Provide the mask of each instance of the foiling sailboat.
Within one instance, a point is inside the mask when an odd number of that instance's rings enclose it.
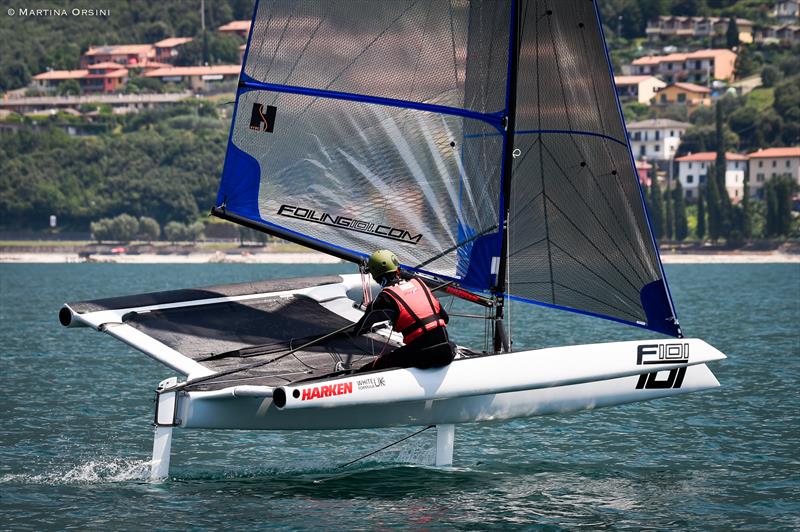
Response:
[[[185,377],[164,380],[157,390],[152,476],[167,475],[173,427],[231,429],[343,429],[413,425],[437,425],[437,464],[452,463],[454,424],[567,412],[665,397],[720,386],[706,364],[726,357],[702,340],[683,338],[649,223],[619,105],[596,2],[588,0],[424,0],[362,1],[262,0],[256,5],[240,78],[218,199],[211,214],[359,264],[375,249],[391,247],[403,268],[441,291],[485,307],[489,326],[484,350],[462,349],[451,366],[435,369],[394,369],[356,375],[348,373],[401,342],[387,327],[360,337],[327,334],[356,322],[377,289],[361,274],[293,279],[164,292],[66,304],[59,313],[62,325],[92,327],[131,345]],[[511,352],[503,314],[510,300],[605,318],[672,337]]]

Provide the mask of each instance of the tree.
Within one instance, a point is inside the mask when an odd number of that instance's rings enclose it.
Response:
[[[3,67],[0,73],[0,91],[7,91],[26,86],[30,81],[30,73],[25,62],[15,61]]]
[[[698,239],[702,241],[705,237],[706,233],[706,220],[705,203],[704,196],[706,195],[706,191],[701,187],[699,192],[697,214],[697,226],[696,231]]]
[[[772,87],[779,81],[781,73],[775,66],[771,65],[765,65],[761,72],[761,76],[763,87]]]
[[[69,79],[62,82],[58,85],[57,93],[61,96],[74,95],[80,95],[82,92],[81,87],[75,79]]]
[[[744,239],[749,239],[752,235],[752,220],[751,203],[749,185],[749,172],[745,172],[743,191],[743,198],[741,203],[742,211],[742,223],[740,229]]]
[[[110,219],[104,218],[94,222],[90,222],[90,230],[94,239],[99,243],[102,243],[104,241],[111,240]]]
[[[717,241],[720,236],[720,216],[719,193],[717,185],[715,165],[712,165],[706,177],[706,205],[708,220],[708,236],[713,241]]]
[[[661,240],[664,236],[663,203],[663,198],[659,184],[654,171],[651,182],[650,193],[650,205],[651,209],[650,213],[653,229],[656,239]]]
[[[187,234],[187,227],[185,224],[175,221],[171,221],[164,226],[164,232],[165,238],[175,245],[178,241],[186,240]]]
[[[792,195],[797,187],[796,183],[788,176],[778,176],[770,179],[769,183],[771,191],[768,194],[768,213],[770,210],[769,206],[770,196],[772,196],[772,223],[770,224],[769,215],[768,216],[768,227],[771,227],[771,236],[788,236],[791,230],[792,214]]]
[[[775,86],[773,109],[783,119],[784,127],[782,134],[782,140],[785,145],[793,145],[800,142],[800,77],[796,76],[785,80]]]
[[[717,228],[719,235],[725,238],[729,236],[731,228],[731,202],[727,191],[726,180],[727,165],[726,148],[723,138],[723,124],[722,107],[718,100],[715,110],[715,134],[716,156],[713,178],[715,182],[718,193],[718,204],[716,216],[718,225]],[[709,179],[713,175],[709,172]]]
[[[676,183],[675,189],[672,191],[674,204],[675,234],[675,240],[682,241],[686,239],[688,235],[688,220],[686,210],[686,206],[683,189],[679,179]]]
[[[155,219],[144,216],[139,219],[139,235],[141,238],[150,242],[159,238],[161,231],[160,225],[158,223]]]
[[[124,212],[111,220],[111,229],[113,238],[118,241],[128,242],[134,240],[137,236],[139,232],[139,221],[134,217]]]
[[[776,181],[775,185],[776,213],[775,225],[779,235],[789,236],[792,228],[792,195],[797,189],[797,185],[792,178],[784,175],[770,179]]]
[[[674,0],[672,3],[672,7],[671,11],[674,16],[697,16],[705,14],[707,10],[705,0]]]
[[[778,208],[778,202],[776,188],[774,179],[770,179],[765,185],[766,191],[766,219],[765,236],[772,237],[779,235]]]
[[[189,240],[194,243],[199,239],[202,239],[205,227],[203,223],[198,221],[191,224],[187,226],[186,235]]]
[[[674,233],[673,207],[672,190],[668,189],[664,191],[664,201],[666,214],[665,215],[664,236],[666,240],[672,240]]]
[[[726,42],[727,48],[731,49],[738,46],[740,42],[739,37],[739,31],[738,26],[736,21],[736,17],[731,17],[730,16],[726,33]]]

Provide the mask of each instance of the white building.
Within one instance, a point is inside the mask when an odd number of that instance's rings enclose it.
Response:
[[[696,200],[700,192],[700,186],[707,183],[709,171],[716,161],[716,152],[701,152],[676,158],[678,166],[678,178],[683,188],[685,197],[690,200]],[[744,188],[744,180],[748,156],[734,153],[726,153],[726,165],[725,182],[728,195],[735,204],[742,200]]]
[[[659,163],[662,168],[666,167],[668,163],[674,156],[681,141],[682,136],[691,124],[668,119],[650,119],[628,124],[627,129],[635,159],[645,159]]]
[[[748,155],[749,161],[749,191],[751,195],[763,199],[765,182],[774,177],[786,175],[794,179],[796,183],[800,184],[800,147],[792,147],[790,148],[773,148],[761,149]]]
[[[778,0],[775,4],[774,8],[772,12],[772,16],[782,21],[789,22],[797,22],[800,17],[800,1],[796,0]]]
[[[653,76],[615,76],[615,83],[620,101],[627,101],[634,100],[644,104],[649,104],[654,97],[658,89],[665,87],[666,83]]]

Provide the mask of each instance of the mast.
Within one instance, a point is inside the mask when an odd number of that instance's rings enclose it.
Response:
[[[514,136],[516,117],[517,79],[520,42],[520,24],[521,2],[517,0],[512,0],[511,25],[509,49],[509,69],[507,79],[507,113],[505,119],[506,132],[503,157],[502,222],[502,242],[495,291],[496,303],[495,310],[494,351],[499,352],[503,347],[510,349],[509,339],[506,339],[503,326],[504,308],[507,277],[509,226],[509,217],[514,146]]]

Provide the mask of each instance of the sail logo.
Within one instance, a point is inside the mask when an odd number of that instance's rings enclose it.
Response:
[[[637,347],[637,365],[670,364],[684,362],[688,362],[689,356],[689,343],[668,343],[666,344],[642,344]]]
[[[407,230],[339,215],[333,215],[312,209],[284,204],[278,209],[277,214],[284,217],[293,218],[361,233],[371,234],[383,238],[415,245],[421,240],[422,234],[413,235]]]
[[[356,381],[357,385],[359,391],[373,389],[382,387],[386,386],[386,382],[385,377],[374,377],[368,378]]]
[[[323,385],[310,388],[306,388],[302,390],[301,401],[311,400],[320,398],[324,398],[342,395],[351,394],[353,390],[353,382],[344,382],[340,383],[327,385]]]
[[[277,110],[275,106],[266,106],[266,109],[263,104],[258,103],[254,103],[252,109],[249,129],[257,131],[273,132],[275,119]]]
[[[667,344],[642,344],[637,347],[637,365],[650,365],[684,363],[688,362],[689,356],[689,343],[669,343]],[[665,378],[659,378],[659,372],[646,373],[639,375],[635,389],[679,389],[682,385],[686,372],[686,367],[670,369]]]

